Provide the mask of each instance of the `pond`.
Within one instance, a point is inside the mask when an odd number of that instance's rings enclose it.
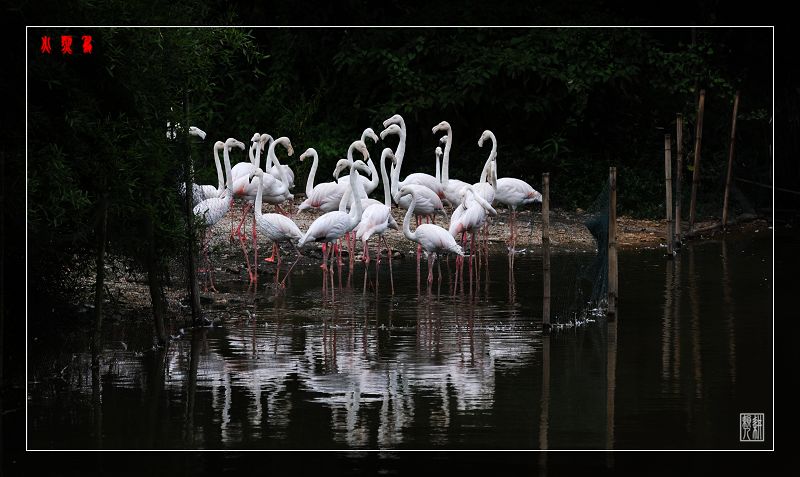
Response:
[[[554,330],[547,336],[542,333],[542,272],[539,251],[518,256],[510,276],[505,255],[491,256],[470,288],[452,290],[453,259],[442,264],[443,281],[426,291],[426,265],[423,257],[419,292],[415,259],[393,261],[395,294],[390,294],[385,260],[375,285],[373,268],[364,289],[363,267],[358,263],[348,283],[347,272],[323,293],[321,270],[314,265],[295,269],[283,293],[263,284],[254,296],[244,282],[219,279],[219,291],[236,292],[237,299],[208,306],[208,315],[216,325],[193,329],[174,325],[175,338],[166,348],[153,349],[150,319],[107,321],[100,369],[92,370],[87,329],[29,330],[27,427],[29,449],[747,449],[772,448],[772,234],[765,229],[759,233],[686,244],[674,260],[666,260],[661,249],[619,251],[619,319],[609,324],[603,315],[588,314],[586,321],[572,322],[578,278],[593,260],[593,253],[557,253],[552,257]],[[765,413],[765,442],[740,442],[739,413]]]

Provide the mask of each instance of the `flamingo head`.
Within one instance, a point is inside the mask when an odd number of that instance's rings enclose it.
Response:
[[[445,135],[440,138],[440,144],[446,144],[449,138],[449,136],[447,135]]]
[[[260,147],[263,152],[264,149],[266,144],[267,144],[274,141],[274,140],[271,135],[267,134],[268,133],[264,133],[260,135],[259,141]]]
[[[441,157],[443,153],[441,147],[437,146],[435,150],[435,154],[437,158],[437,159]]]
[[[400,197],[411,194],[413,198],[415,196],[415,192],[414,188],[409,185],[405,185],[399,189],[399,195]]]
[[[308,148],[305,152],[300,155],[299,160],[302,161],[306,158],[309,157],[313,157],[317,155],[316,149],[312,148]]]
[[[216,141],[214,145],[214,149],[217,151],[220,151],[224,149],[225,147],[225,143],[221,141]]]
[[[260,178],[263,178],[264,173],[262,169],[260,168],[255,168],[251,173],[249,177],[250,180],[257,176]]]
[[[449,131],[452,129],[447,121],[441,121],[441,122],[432,128],[432,133],[434,134],[439,131],[443,130],[445,131]]]
[[[245,144],[231,137],[226,140],[225,145],[229,149],[235,146],[236,147],[240,148],[241,150],[245,150]]]
[[[369,159],[370,155],[366,145],[364,141],[358,140],[353,143],[356,151],[361,152],[365,160]]]
[[[484,142],[489,139],[491,139],[491,131],[487,130],[485,130],[482,134],[478,142],[479,147],[482,147]]]
[[[404,122],[403,117],[398,114],[396,114],[382,122],[385,128],[389,126],[391,124],[404,124]]]
[[[391,158],[392,161],[394,166],[396,163],[396,158],[391,148],[385,148],[382,152],[381,157],[381,161],[383,161],[388,158]]]
[[[535,203],[542,203],[543,199],[541,193],[535,190],[533,192],[529,194],[529,198],[532,198]]]
[[[361,141],[365,141],[366,137],[372,139],[374,143],[378,142],[379,138],[376,134],[372,128],[368,128],[363,131],[361,138]]]
[[[254,134],[251,139],[251,142],[255,143],[259,141],[261,136],[259,133],[254,133]]]
[[[197,136],[204,140],[206,136],[206,133],[197,127],[191,126],[189,129],[189,134],[192,135]]]
[[[386,136],[390,134],[395,134],[400,135],[402,131],[400,127],[396,124],[391,124],[385,128],[380,134],[381,139],[385,140]]]

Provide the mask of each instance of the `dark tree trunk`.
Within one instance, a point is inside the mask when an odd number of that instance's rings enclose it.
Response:
[[[101,340],[103,313],[104,285],[105,272],[104,261],[105,249],[107,238],[108,197],[103,195],[100,200],[98,215],[95,226],[96,246],[96,275],[94,305],[95,305],[95,324],[91,346],[92,358],[92,366],[99,366],[99,359],[101,344]]]
[[[192,315],[192,320],[194,324],[199,323],[202,311],[200,301],[200,293],[196,274],[197,266],[197,256],[198,252],[196,231],[194,225],[194,218],[192,200],[193,167],[192,163],[190,143],[190,137],[188,133],[184,135],[184,149],[186,161],[184,178],[185,190],[185,210],[187,225],[186,247],[187,253],[187,286],[191,305]],[[188,95],[186,95],[184,102],[184,123],[188,125]]]
[[[147,231],[147,240],[146,265],[154,322],[156,336],[159,344],[163,346],[167,341],[166,327],[167,311],[166,301],[163,289],[163,272],[157,252],[155,238],[153,218],[148,216],[146,225]]]

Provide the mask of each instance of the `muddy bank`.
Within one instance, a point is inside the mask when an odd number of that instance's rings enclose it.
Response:
[[[248,280],[244,257],[240,242],[230,240],[231,230],[237,228],[242,216],[241,208],[237,204],[212,230],[211,248],[216,280],[241,280],[245,286]],[[124,267],[110,266],[107,271],[107,288],[109,312],[116,317],[128,314],[141,313],[151,306],[145,274],[123,271]],[[559,253],[596,251],[595,241],[584,223],[591,215],[581,210],[571,211],[556,209],[550,212],[551,242],[553,251]],[[618,217],[618,244],[620,248],[665,248],[666,222],[623,217]],[[519,211],[517,221],[518,227],[517,250],[523,253],[539,253],[541,245],[542,221],[541,210],[538,204],[534,209]],[[171,284],[166,290],[170,312],[185,317],[189,312],[186,302],[185,274],[181,263],[175,262],[170,266]],[[509,211],[498,207],[498,216],[492,219],[489,229],[489,245],[491,253],[507,253],[507,241],[509,237]],[[401,230],[388,230],[385,236],[397,259],[413,255],[416,249],[415,244],[404,237]],[[274,275],[275,265],[264,261],[271,251],[271,243],[259,235],[259,284],[269,283]],[[302,199],[295,198],[293,205],[283,209],[294,211],[292,218],[304,232],[321,213],[314,211],[295,212]],[[318,268],[321,260],[320,244],[312,244],[302,250],[305,257],[294,270]],[[768,232],[769,222],[763,218],[734,224],[728,232],[743,233]],[[242,300],[239,294],[203,292],[204,305],[219,305]],[[283,271],[295,259],[295,251],[285,244],[282,250],[284,260]],[[700,240],[718,236],[723,232],[717,229],[691,239]],[[402,228],[405,211],[395,208],[392,213]],[[711,220],[697,223],[695,228],[706,228],[715,222]],[[252,217],[248,214],[246,224],[248,236],[252,230]],[[363,257],[360,243],[354,258],[359,261]],[[90,290],[93,285],[91,276],[85,280],[86,289]],[[440,215],[435,222],[442,227],[448,225]],[[90,313],[91,307],[79,304],[79,309]],[[371,241],[371,254],[375,253],[375,242]],[[273,212],[272,208],[265,205],[264,212]],[[252,251],[248,245],[248,251],[252,261]],[[684,223],[684,233],[689,231]],[[91,300],[80,300],[85,304]]]

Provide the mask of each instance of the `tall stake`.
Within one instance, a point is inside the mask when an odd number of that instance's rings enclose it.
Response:
[[[730,139],[729,153],[727,169],[726,186],[725,184],[724,198],[722,216],[722,225],[724,229],[727,225],[728,208],[729,198],[729,192],[732,176],[732,172],[735,138],[736,124],[739,100],[741,92],[737,91],[735,96],[733,110],[732,125]]]
[[[669,258],[673,257],[674,234],[674,229],[672,203],[672,172],[671,149],[671,135],[666,133],[664,138],[665,156],[665,161],[664,165],[665,169],[666,197],[666,212],[667,228],[666,232],[667,248],[667,253]]]
[[[610,167],[609,177],[610,197],[608,231],[608,305],[607,316],[609,321],[613,321],[616,319],[617,299],[618,295],[616,234],[616,167]]]
[[[692,183],[690,206],[690,212],[689,227],[692,231],[695,222],[696,194],[700,178],[699,169],[700,169],[701,147],[704,109],[705,91],[704,89],[700,91],[695,140],[693,176]]]
[[[677,132],[676,139],[677,151],[677,155],[675,193],[675,244],[680,247],[682,239],[681,220],[682,198],[682,180],[684,163],[683,160],[683,141],[682,137],[683,131],[683,115],[678,113],[676,126]]]
[[[542,192],[542,237],[543,269],[543,328],[544,332],[548,332],[550,328],[550,254],[549,223],[549,173],[543,173],[542,178],[543,191]]]

